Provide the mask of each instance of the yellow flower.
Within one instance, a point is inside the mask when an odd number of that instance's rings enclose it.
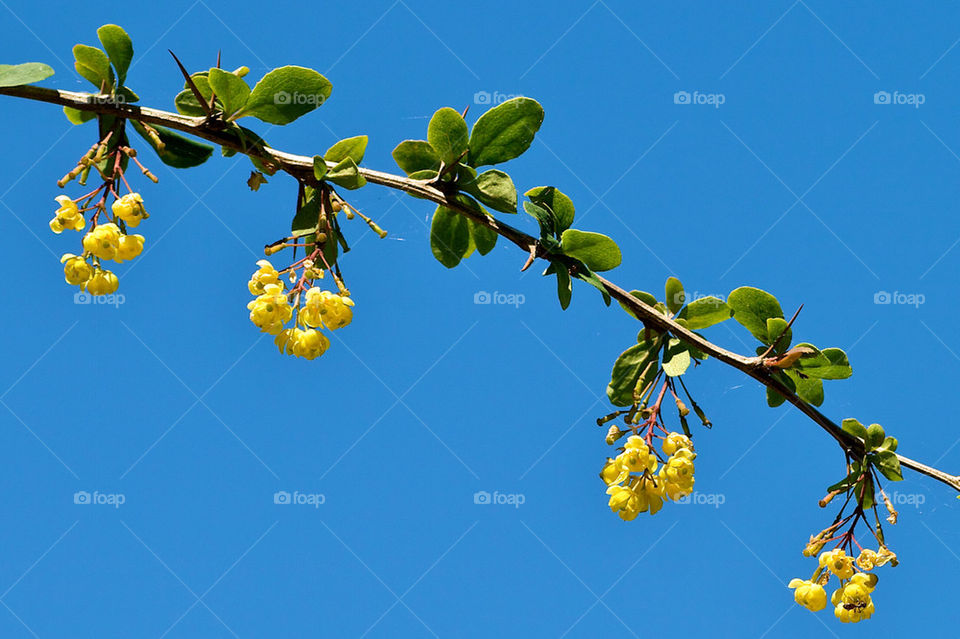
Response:
[[[843,623],[855,623],[870,618],[874,611],[874,604],[870,595],[872,588],[855,579],[864,573],[859,573],[846,585],[834,592],[831,601],[835,605],[834,614]]]
[[[789,584],[789,587],[795,589],[794,596],[796,602],[814,612],[820,611],[826,607],[827,599],[825,590],[821,585],[810,580],[803,580],[794,578]]]
[[[670,432],[662,443],[662,448],[665,454],[669,456],[674,454],[678,449],[685,448],[693,451],[693,444],[691,440],[683,434],[675,432]]]
[[[117,253],[114,259],[119,263],[125,261],[132,260],[142,252],[144,244],[144,237],[141,235],[121,235],[119,239]]]
[[[696,455],[686,448],[679,448],[661,468],[658,475],[663,495],[672,500],[676,500],[692,493],[694,484],[694,473],[695,469],[693,461]]]
[[[655,472],[657,465],[657,459],[651,452],[641,437],[635,436],[631,436],[628,440],[624,451],[615,459],[624,471],[641,473],[645,471]]]
[[[872,570],[876,565],[878,558],[877,553],[870,549],[863,549],[857,558],[856,561],[857,566],[863,570]]]
[[[117,290],[119,282],[115,274],[108,270],[95,268],[91,277],[83,284],[83,288],[92,295],[96,296],[112,294]]]
[[[123,220],[128,227],[136,227],[144,219],[149,217],[144,208],[142,197],[137,193],[128,193],[112,203],[112,210],[114,215]]]
[[[97,226],[85,235],[82,242],[85,251],[89,252],[101,259],[113,260],[119,247],[120,231],[118,227],[112,223],[105,223]]]
[[[849,579],[854,573],[853,558],[849,557],[841,547],[832,551],[828,551],[821,554],[819,558],[819,563],[821,567],[826,567],[835,575],[841,579]]]
[[[302,357],[311,360],[323,354],[329,347],[330,343],[328,338],[321,332],[314,329],[307,329],[309,330],[300,331],[295,340],[293,346],[293,354],[298,357]]]
[[[635,519],[639,512],[640,498],[631,488],[617,485],[608,487],[606,492],[610,497],[608,504],[612,512],[617,513],[623,520],[628,521]]]
[[[347,325],[353,320],[351,307],[355,304],[349,297],[335,294],[329,291],[325,291],[313,286],[306,294],[303,309],[299,319],[304,325],[311,327],[324,327],[334,330]]]
[[[876,567],[882,566],[888,563],[895,567],[899,564],[896,554],[891,551],[890,549],[883,545],[881,545],[876,554],[876,558],[874,561]]]
[[[67,253],[62,256],[61,261],[64,265],[64,270],[65,280],[72,285],[81,285],[88,280],[93,274],[93,268],[84,258]]]
[[[618,484],[625,480],[629,475],[629,471],[625,470],[618,461],[608,457],[606,464],[600,474],[601,479],[608,485]]]
[[[75,202],[65,195],[60,195],[55,198],[61,207],[55,212],[55,216],[50,222],[50,227],[53,232],[59,234],[65,229],[80,231],[84,229],[86,224],[86,220]]]
[[[259,269],[252,275],[247,287],[252,295],[260,295],[264,293],[264,287],[269,284],[277,284],[279,281],[279,274],[270,262],[266,260],[259,260],[257,263]]]
[[[264,287],[264,293],[249,303],[247,307],[250,311],[250,320],[264,332],[275,335],[283,329],[283,324],[290,320],[293,312],[280,284],[269,284]]]

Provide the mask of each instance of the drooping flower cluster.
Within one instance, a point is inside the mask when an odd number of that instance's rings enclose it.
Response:
[[[608,487],[609,507],[625,521],[634,520],[641,512],[657,513],[662,507],[664,499],[676,501],[691,494],[694,486],[694,454],[692,441],[683,434],[672,432],[663,439],[662,448],[667,458],[663,460],[644,438],[636,435],[630,436],[617,457],[608,459],[600,475]]]
[[[348,325],[352,320],[353,301],[344,290],[339,295],[313,286],[307,288],[304,283],[320,273],[314,271],[312,262],[304,265],[305,273],[290,291],[286,291],[280,274],[268,260],[259,260],[257,269],[248,283],[248,289],[256,298],[248,304],[250,320],[264,332],[275,335],[275,343],[281,353],[312,360],[323,354],[329,348],[330,340],[320,329],[335,330]],[[292,326],[284,327],[293,317],[297,317]],[[296,280],[295,269],[290,272]],[[291,296],[295,301],[291,305]]]
[[[870,618],[876,609],[871,596],[878,581],[878,576],[868,571],[886,564],[897,565],[896,555],[882,544],[878,551],[863,549],[855,559],[842,548],[822,552],[819,556],[819,567],[810,580],[792,579],[788,586],[793,589],[796,602],[814,612],[824,609],[827,605],[826,586],[832,577],[836,577],[840,584],[830,596],[830,602],[834,609],[834,615],[843,623],[855,623]],[[818,539],[813,539],[804,552],[808,556],[817,552],[810,553],[811,548],[823,547]]]
[[[97,224],[94,220],[94,226],[82,239],[82,255],[67,253],[60,258],[64,266],[64,276],[67,283],[76,286],[95,296],[115,293],[119,284],[117,276],[111,271],[100,266],[102,261],[114,261],[118,263],[131,260],[140,255],[144,245],[144,236],[127,234],[126,228],[136,226],[148,216],[143,206],[142,197],[136,193],[130,193],[116,199],[112,206],[113,221]],[[81,209],[76,201],[62,195],[55,198],[60,205],[49,225],[52,230],[59,235],[64,229],[82,231],[86,228],[85,209]],[[96,210],[93,219],[106,214],[105,195],[97,204],[89,207]],[[90,200],[96,192],[80,199]]]

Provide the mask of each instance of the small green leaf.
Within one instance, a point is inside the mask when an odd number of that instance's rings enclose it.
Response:
[[[825,348],[815,356],[801,358],[796,365],[807,376],[833,380],[849,378],[852,374],[852,370],[845,352],[838,348]],[[809,344],[797,345],[811,347]]]
[[[653,295],[643,291],[634,290],[629,293],[645,304],[651,307],[656,307],[659,303]],[[636,319],[640,319],[633,311],[632,309],[627,306],[621,301],[617,300],[623,310]]]
[[[664,351],[662,368],[665,374],[670,377],[676,377],[684,374],[688,368],[691,362],[690,353],[679,339],[672,338],[669,342],[668,346]]]
[[[896,454],[890,451],[879,451],[868,455],[874,466],[888,479],[892,481],[901,481],[903,480],[900,462]]]
[[[540,186],[526,191],[525,196],[535,203],[550,209],[555,215],[557,232],[561,233],[566,230],[572,225],[575,215],[575,208],[571,199],[553,186]]]
[[[656,361],[660,347],[660,341],[654,342],[645,342],[630,347],[619,356],[614,364],[611,375],[611,380],[606,390],[608,398],[613,405],[621,407],[630,406],[635,402],[635,391],[641,376],[649,364],[653,371],[657,371]]]
[[[368,136],[363,135],[342,139],[333,145],[324,153],[323,157],[328,161],[338,163],[349,157],[357,164],[362,162],[368,142]]]
[[[853,418],[847,418],[842,420],[841,428],[845,432],[866,442],[868,436],[866,427],[865,427],[857,420]]]
[[[469,131],[466,123],[461,115],[455,110],[449,107],[444,107],[435,112],[429,123],[427,137],[430,144],[444,164],[451,165],[457,162],[466,150],[469,137]]]
[[[524,211],[536,219],[539,225],[541,232],[541,237],[552,237],[554,233],[556,221],[552,211],[541,206],[525,200],[523,204]]]
[[[605,305],[609,306],[612,300],[610,295],[603,283],[593,271],[585,264],[578,270],[576,277],[593,286],[600,291]]]
[[[804,401],[814,406],[821,406],[824,400],[823,384],[822,379],[793,377],[796,373],[789,370],[785,372],[794,379],[796,387],[796,394]]]
[[[767,339],[766,344],[770,345],[779,339],[775,353],[780,354],[784,353],[788,350],[792,340],[792,329],[784,318],[771,317],[766,320],[766,329]]]
[[[572,296],[572,281],[567,266],[562,264],[558,264],[555,269],[556,278],[557,278],[558,299],[563,310],[568,309]]]
[[[210,68],[208,76],[209,85],[223,106],[224,120],[231,121],[243,109],[252,90],[243,79],[232,73],[216,68]]]
[[[681,309],[685,301],[685,294],[683,286],[679,279],[671,276],[666,280],[665,287],[665,296],[666,305],[669,311],[674,314]]]
[[[116,71],[117,80],[119,85],[123,85],[134,53],[132,42],[129,36],[119,25],[108,24],[100,27],[97,32],[98,37]]]
[[[249,115],[271,124],[284,125],[321,106],[331,95],[332,85],[324,76],[312,69],[296,66],[285,66],[270,71],[255,85],[247,101],[246,105],[237,117]]]
[[[508,100],[484,113],[474,125],[469,141],[470,152],[467,163],[474,167],[497,164],[517,157],[528,149],[542,123],[544,114],[539,103],[529,98],[519,97]]]
[[[143,124],[135,120],[128,120],[134,129],[153,147],[160,159],[166,164],[175,168],[191,168],[204,163],[211,155],[213,151],[212,146],[195,141],[169,129],[158,125],[151,125],[156,131],[163,146],[158,148],[151,136],[148,136]]]
[[[359,172],[357,165],[351,157],[346,157],[327,172],[325,179],[347,189],[353,190],[365,186],[366,180]]]
[[[874,423],[870,425],[867,429],[866,445],[869,451],[880,446],[881,446],[886,436],[883,427],[879,424]]]
[[[97,118],[96,113],[87,111],[83,111],[69,107],[64,107],[63,110],[65,115],[70,122],[75,125],[80,125]]]
[[[478,252],[482,255],[488,254],[495,246],[499,236],[495,231],[472,220],[468,220],[472,240]]]
[[[392,153],[393,158],[401,169],[410,177],[415,173],[430,170],[436,174],[440,167],[440,158],[429,142],[422,140],[405,140],[396,146]]]
[[[593,271],[607,271],[620,265],[622,259],[620,249],[612,239],[600,233],[586,232],[573,229],[568,229],[561,234],[561,246],[564,253],[583,262]]]
[[[726,304],[733,310],[735,320],[746,328],[758,339],[763,343],[768,344],[766,321],[772,317],[784,317],[779,302],[770,294],[754,287],[741,287],[730,293]]]
[[[877,450],[884,450],[892,452],[896,451],[898,446],[898,440],[891,436],[887,436],[881,445]]]
[[[76,44],[73,49],[75,60],[75,67],[78,73],[96,87],[99,92],[108,93],[113,89],[113,73],[108,55],[98,48],[81,44]]]
[[[293,219],[291,225],[291,232],[294,237],[299,237],[308,235],[316,232],[319,223],[320,205],[320,195],[315,191],[311,190],[306,201],[301,205]]]
[[[328,171],[328,167],[323,156],[313,156],[313,170],[315,179],[319,181],[324,179]]]
[[[704,329],[729,319],[733,314],[728,305],[717,297],[708,296],[692,301],[683,308],[678,316],[678,321],[691,330],[697,330]]]
[[[786,397],[779,392],[769,387],[766,387],[766,391],[768,406],[773,407],[777,407],[781,405],[786,401]],[[783,383],[791,392],[796,393],[796,387],[794,381],[789,377],[781,372],[774,372],[773,376]]]
[[[463,190],[472,195],[491,208],[500,212],[513,214],[517,213],[517,192],[511,178],[504,172],[493,169],[480,174],[472,181],[462,185]]]
[[[27,85],[38,82],[54,74],[54,70],[49,66],[45,64],[33,62],[14,65],[10,65],[0,64],[0,87]]]
[[[467,218],[443,206],[438,206],[434,215],[431,227],[430,243],[433,254],[438,261],[449,269],[458,265],[461,260],[470,248],[470,230]]]

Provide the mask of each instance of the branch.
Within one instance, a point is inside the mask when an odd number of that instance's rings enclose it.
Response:
[[[156,124],[190,134],[221,146],[275,165],[292,176],[308,183],[315,183],[312,158],[269,148],[246,145],[236,133],[205,117],[191,117],[146,107],[97,100],[95,95],[30,86],[0,87],[0,94],[70,107],[78,110],[122,117],[150,124]],[[720,361],[739,370],[765,386],[779,392],[790,403],[834,438],[845,450],[862,452],[863,442],[845,432],[831,419],[803,400],[766,370],[760,357],[744,357],[712,343],[650,307],[619,286],[602,277],[598,276],[608,293],[629,309],[647,325],[669,333]],[[464,207],[449,194],[431,185],[428,180],[418,180],[360,167],[360,174],[369,182],[418,196],[449,208],[492,230],[531,255],[542,257],[536,238],[486,215]],[[902,466],[937,480],[960,492],[960,476],[950,474],[897,454]]]

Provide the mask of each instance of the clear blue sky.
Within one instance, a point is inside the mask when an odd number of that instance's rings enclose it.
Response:
[[[635,337],[637,324],[579,284],[570,311],[559,311],[552,281],[518,273],[524,256],[506,243],[450,272],[434,260],[428,248],[429,205],[371,185],[353,200],[391,233],[383,242],[356,223],[344,269],[356,301],[355,318],[319,361],[281,357],[247,320],[247,280],[262,246],[287,230],[295,184],[279,175],[255,194],[246,189],[247,160],[215,158],[200,169],[174,173],[143,149],[161,184],[139,184],[152,217],[137,229],[147,237],[145,255],[117,269],[126,303],[118,308],[76,305],[57,258],[80,242],[48,231],[57,180],[93,142],[92,129],[69,126],[57,108],[0,97],[5,138],[0,196],[7,311],[0,315],[0,472],[5,520],[0,537],[0,636],[7,637],[512,637],[645,636],[652,632],[738,637],[864,636],[874,632],[953,636],[960,619],[954,599],[960,541],[957,501],[944,487],[911,474],[895,489],[907,502],[887,537],[903,563],[881,570],[874,619],[852,628],[794,605],[787,580],[813,571],[800,549],[832,517],[815,502],[842,472],[840,452],[827,436],[791,408],[767,409],[761,387],[711,362],[687,377],[716,426],[698,433],[697,491],[724,504],[674,506],[627,524],[610,514],[597,473],[608,450],[593,420],[608,411],[604,390],[613,360]],[[789,1],[656,6],[610,0],[557,3],[486,2],[246,3],[169,2],[88,9],[3,0],[0,62],[45,61],[58,72],[43,85],[88,90],[69,65],[74,42],[94,43],[97,25],[117,21],[133,35],[137,54],[128,82],[150,106],[169,108],[182,81],[165,49],[173,49],[192,70],[212,65],[219,47],[226,67],[249,65],[252,79],[284,63],[315,67],[333,81],[333,97],[321,110],[265,136],[276,147],[314,154],[341,137],[369,133],[368,167],[396,171],[389,152],[400,139],[424,137],[428,116],[443,105],[482,113],[474,94],[532,96],[547,110],[544,125],[529,153],[507,167],[519,187],[556,184],[576,201],[581,227],[611,234],[626,252],[615,281],[659,293],[667,275],[679,276],[689,291],[722,295],[746,283],[773,291],[789,310],[805,304],[794,335],[821,345],[847,348],[854,368],[852,380],[828,383],[825,413],[883,423],[908,455],[957,471],[960,461],[952,404],[960,371],[956,275],[960,260],[959,7],[937,4]],[[745,331],[733,323],[708,330],[708,336],[742,353],[754,348]],[[524,495],[521,507],[473,504],[480,490]],[[125,496],[121,507],[73,504],[77,490]],[[479,291],[523,295],[520,307],[473,304]],[[325,496],[322,506],[273,504],[280,490]],[[922,305],[874,304],[880,291],[923,295]],[[924,96],[923,105],[875,104],[876,92]],[[723,105],[674,103],[678,91],[723,97]],[[532,218],[510,220],[532,232]]]

